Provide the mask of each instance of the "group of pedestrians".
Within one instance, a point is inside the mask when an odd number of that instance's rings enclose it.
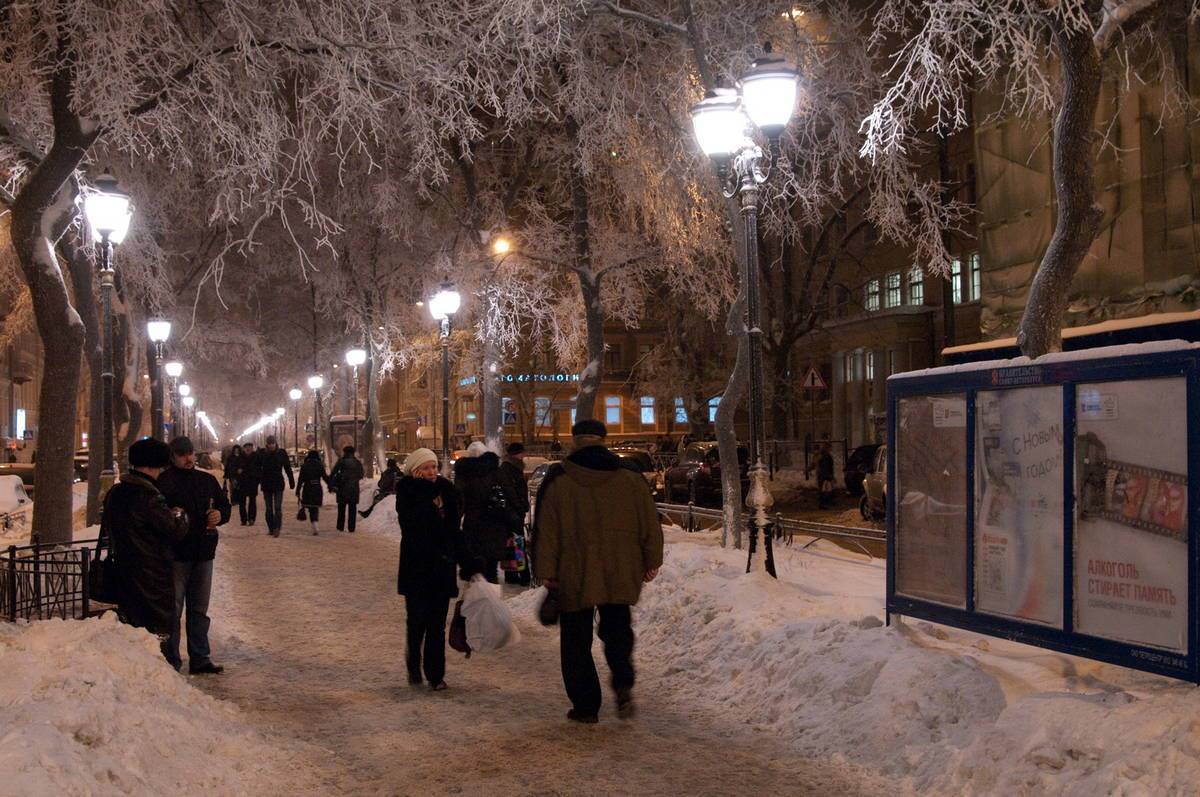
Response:
[[[532,526],[532,570],[548,589],[547,603],[559,607],[562,676],[571,705],[569,720],[597,723],[603,695],[591,650],[596,617],[620,717],[632,716],[635,675],[632,659],[634,640],[630,609],[662,563],[663,538],[655,504],[643,477],[605,447],[606,426],[590,419],[572,427],[574,452],[550,468],[539,490]],[[424,447],[409,454],[401,467],[390,460],[366,515],[393,490],[401,536],[397,588],[406,605],[406,669],[410,685],[446,690],[446,629],[450,603],[459,593],[459,583],[480,575],[495,584],[500,563],[515,559],[529,505],[520,444],[509,445],[504,461],[477,442],[456,465],[454,483],[440,475],[437,455]],[[181,436],[168,445],[151,439],[138,440],[129,450],[130,469],[105,497],[101,536],[111,540],[119,617],[160,636],[164,658],[179,670],[180,620],[186,616],[188,668],[192,674],[219,674],[223,668],[211,661],[208,608],[219,527],[229,521],[232,507],[222,483],[197,467],[191,441]],[[269,438],[261,452],[248,445],[234,449],[225,464],[224,479],[236,496],[243,525],[255,523],[257,490],[263,491],[269,533],[280,536],[284,478],[294,490],[315,535],[325,485],[338,495],[338,527],[353,531],[363,468],[349,445],[328,475],[317,451],[309,451],[295,480],[286,454]]]
[[[591,650],[596,617],[620,717],[632,716],[635,672],[632,660],[634,641],[630,607],[638,601],[642,585],[654,579],[663,560],[663,538],[657,510],[645,480],[605,447],[606,426],[588,419],[573,425],[574,452],[550,469],[539,489],[533,526],[532,571],[548,588],[547,598],[560,608],[562,676],[571,705],[568,720],[597,723],[603,695]],[[515,517],[529,508],[527,492],[516,498],[515,479],[524,485],[521,445],[510,446],[505,462],[480,446],[455,464],[455,483],[439,475],[436,455],[426,448],[412,452],[405,461],[396,490],[396,505],[401,534],[398,591],[406,600],[408,681],[414,686],[427,682],[434,691],[445,689],[445,632],[450,602],[459,592],[455,569],[464,581],[479,573],[495,583],[497,563],[506,557],[516,541]]]
[[[213,564],[219,540],[217,528],[230,519],[231,505],[221,484],[211,475],[196,468],[194,447],[188,437],[178,437],[169,444],[147,438],[134,442],[129,451],[130,470],[106,494],[102,515],[101,540],[111,544],[111,565],[119,615],[124,622],[158,635],[164,657],[176,670],[182,667],[180,651],[180,621],[186,615],[188,664],[190,674],[219,674],[224,669],[212,661],[209,640],[210,620],[208,610],[212,584]]]
[[[275,436],[268,436],[263,448],[256,451],[252,442],[232,447],[225,459],[223,475],[231,496],[237,503],[242,525],[255,526],[257,518],[257,495],[262,489],[268,534],[279,538],[282,527],[282,505],[285,477],[288,489],[295,491],[300,505],[298,520],[308,520],[313,535],[319,534],[318,521],[326,487],[335,495],[337,506],[336,530],[355,532],[357,507],[360,499],[360,483],[364,474],[362,463],[357,459],[353,445],[345,447],[342,456],[328,474],[317,450],[309,450],[301,466],[298,480],[294,477],[289,454],[278,447]]]

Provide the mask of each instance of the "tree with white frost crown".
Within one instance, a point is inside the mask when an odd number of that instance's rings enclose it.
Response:
[[[888,91],[864,121],[863,155],[876,159],[904,149],[924,127],[949,131],[969,125],[969,96],[978,89],[992,89],[1003,98],[998,114],[1028,116],[1036,114],[1052,115],[1053,184],[1057,209],[1056,227],[1030,285],[1027,303],[1018,327],[1018,343],[1023,353],[1033,358],[1061,348],[1061,330],[1073,279],[1099,232],[1103,213],[1097,201],[1096,164],[1106,136],[1096,126],[1103,81],[1112,78],[1124,81],[1161,79],[1164,84],[1162,114],[1177,112],[1189,101],[1179,89],[1178,54],[1173,52],[1169,30],[1194,23],[1200,7],[1194,0],[988,0],[884,0],[874,15],[879,43],[897,42]]]

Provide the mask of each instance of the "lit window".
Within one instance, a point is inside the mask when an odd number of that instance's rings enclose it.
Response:
[[[886,275],[886,290],[884,298],[885,307],[889,308],[898,307],[901,303],[901,274],[897,272]]]
[[[573,406],[570,411],[570,422],[573,427],[576,422],[576,410]]]
[[[653,426],[656,424],[655,413],[655,398],[644,396],[640,398],[640,418],[642,426]]]
[[[605,396],[605,423],[610,427],[620,427],[621,423],[621,397],[618,395]]]
[[[970,283],[970,300],[979,300],[981,297],[981,261],[978,251],[968,256]]]
[[[542,426],[548,426],[550,421],[551,402],[548,397],[537,397],[535,400],[535,414],[537,425]]]
[[[678,397],[674,399],[675,415],[675,423],[680,424],[687,424],[689,420],[683,398]]]
[[[709,400],[708,405],[708,418],[710,423],[715,423],[721,397],[717,396]]]
[[[952,301],[955,305],[963,302],[962,281],[962,264],[960,260],[956,258],[951,262],[950,276],[952,291]]]
[[[924,298],[924,277],[922,269],[918,266],[913,266],[909,273],[908,280],[908,303],[911,305],[919,305],[923,304]]]
[[[845,352],[843,359],[843,381],[849,383],[855,381],[854,356],[854,352]]]
[[[865,379],[868,381],[872,381],[875,376],[874,368],[875,362],[874,351],[869,349],[866,353],[865,362]]]
[[[880,281],[876,279],[869,281],[866,285],[864,306],[867,311],[876,311],[880,309]]]
[[[16,422],[15,437],[23,440],[27,426],[27,417],[26,410],[22,408],[18,408],[16,411]]]

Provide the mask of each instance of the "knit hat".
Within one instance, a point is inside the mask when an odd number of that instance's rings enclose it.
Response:
[[[431,450],[427,448],[418,448],[410,453],[405,459],[402,470],[405,475],[411,476],[413,472],[424,464],[430,462],[437,462],[437,455]]]

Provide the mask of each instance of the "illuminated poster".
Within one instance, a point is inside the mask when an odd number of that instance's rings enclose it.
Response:
[[[1063,489],[1064,465],[1062,387],[1054,386],[978,392],[976,400],[975,575],[976,610],[1062,627],[1063,583]]]
[[[899,499],[896,505],[896,590],[900,594],[960,607],[965,607],[966,579],[966,403],[963,394],[904,398],[899,401],[897,433],[896,483]]]
[[[1183,653],[1187,650],[1188,555],[1187,534],[1187,438],[1181,422],[1169,420],[1186,418],[1186,380],[1179,378],[1080,384],[1077,389],[1075,580],[1076,631]]]

